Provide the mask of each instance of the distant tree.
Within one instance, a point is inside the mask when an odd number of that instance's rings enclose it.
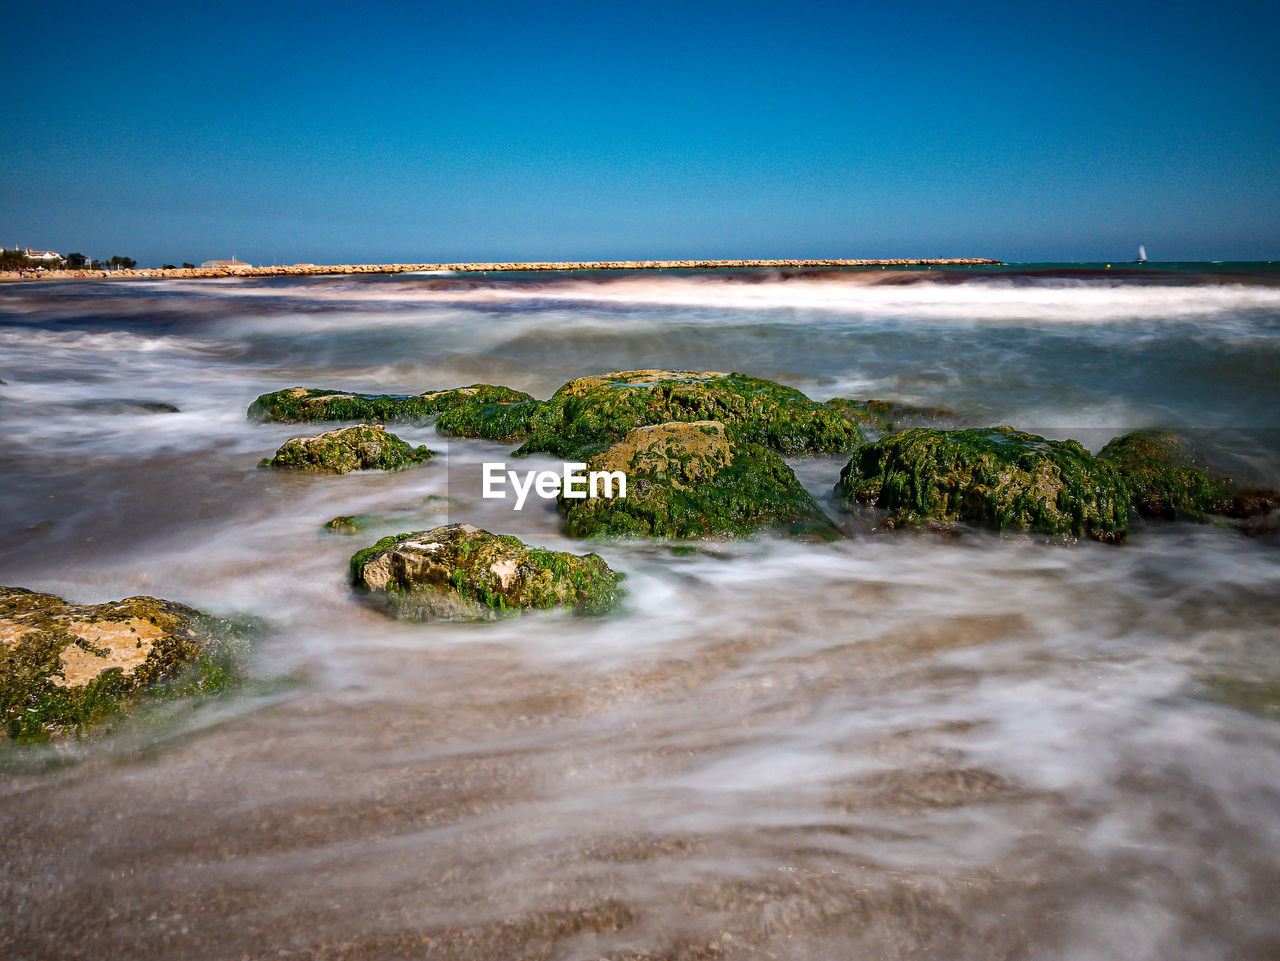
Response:
[[[172,269],[176,269],[175,265],[165,263],[167,264],[162,264],[161,269],[171,270]]]
[[[136,265],[136,260],[127,257],[116,255],[111,258],[108,263],[113,269],[133,269]]]
[[[188,262],[184,262],[182,265],[183,268],[188,269],[193,269],[195,266],[195,264]]]
[[[30,264],[23,251],[16,249],[0,251],[0,269],[5,269],[10,270],[26,268]]]
[[[66,260],[67,266],[72,269],[82,269],[86,264],[87,260],[86,256],[78,252],[72,252],[67,255]]]

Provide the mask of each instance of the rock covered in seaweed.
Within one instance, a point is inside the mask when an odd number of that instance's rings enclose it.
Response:
[[[248,408],[248,419],[263,422],[298,422],[353,421],[383,423],[422,423],[447,409],[473,401],[483,404],[531,401],[532,395],[503,386],[475,384],[465,387],[407,395],[365,394],[314,388],[295,387],[262,394]]]
[[[435,452],[423,446],[413,447],[381,426],[362,424],[325,432],[312,437],[291,438],[280,447],[273,458],[263,460],[261,466],[284,470],[342,474],[357,470],[395,470],[425,462],[435,456]]]
[[[485,620],[521,611],[562,607],[583,615],[608,612],[618,600],[622,576],[611,570],[597,554],[578,555],[531,547],[512,536],[493,534],[466,524],[453,524],[429,530],[389,536],[351,556],[351,581],[392,614],[408,620]]]
[[[1280,496],[1275,491],[1242,489],[1228,477],[1212,469],[1186,438],[1176,432],[1140,430],[1112,439],[1097,456],[1114,464],[1129,486],[1134,507],[1143,517],[1166,520],[1195,519],[1214,514],[1235,518],[1256,517],[1273,511],[1280,502]]]
[[[1111,543],[1122,541],[1131,513],[1129,491],[1118,469],[1109,461],[1095,458],[1074,440],[1056,441],[1004,427],[950,431],[916,428],[890,435],[857,451],[843,470],[836,491],[847,507],[871,507],[886,512],[885,527],[962,523],[1002,530],[1034,532],[1062,539],[1085,537]]]
[[[225,687],[234,674],[233,642],[240,629],[180,604],[144,595],[97,605],[74,605],[58,597],[14,587],[0,587],[0,711],[7,735],[17,739],[80,733],[145,693],[174,695],[213,691]]]
[[[831,533],[834,528],[780,456],[759,444],[734,439],[719,421],[671,422],[634,429],[620,441],[588,460],[588,472],[623,472],[627,480],[626,497],[567,497],[563,489],[558,499],[570,535],[585,537],[646,537],[667,538],[744,537],[766,528],[803,536]]]
[[[923,407],[891,401],[875,400],[860,400],[848,398],[833,398],[823,405],[839,412],[864,429],[880,433],[888,433],[912,427],[955,427],[960,419],[959,415],[949,408],[933,407]]]
[[[441,435],[484,439],[505,443],[520,443],[528,438],[539,421],[549,417],[553,405],[533,399],[510,401],[477,396],[441,412],[435,426]]]
[[[838,412],[813,401],[798,390],[766,380],[736,374],[664,370],[634,370],[575,378],[559,388],[548,402],[527,412],[528,438],[517,454],[546,453],[556,456],[585,456],[623,439],[634,428],[666,423],[714,420],[723,423],[738,438],[786,454],[810,452],[843,452],[855,449],[864,439],[861,430]]]

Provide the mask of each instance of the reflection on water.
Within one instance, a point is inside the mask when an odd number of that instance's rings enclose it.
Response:
[[[396,431],[448,453],[439,463],[389,476],[294,477],[255,470],[256,460],[305,427],[248,424],[243,410],[256,393],[293,384],[417,391],[483,380],[547,393],[573,374],[640,366],[734,369],[784,380],[815,395],[868,394],[948,406],[1023,426],[1048,425],[1097,447],[1118,430],[1151,422],[1273,428],[1280,402],[1280,308],[1266,283],[1132,285],[1004,277],[917,284],[790,279],[728,284],[691,278],[449,286],[452,279],[0,289],[0,412],[9,458],[0,499],[0,580],[92,602],[145,591],[213,610],[255,612],[275,626],[252,669],[260,678],[294,677],[271,696],[199,711],[172,730],[71,748],[69,766],[8,766],[0,776],[4,955],[13,957],[612,958],[1274,958],[1279,951],[1280,733],[1268,696],[1280,686],[1280,552],[1273,543],[1206,526],[1140,527],[1123,547],[1052,548],[1012,537],[860,536],[830,545],[747,542],[685,554],[660,545],[606,544],[596,549],[628,577],[624,610],[604,621],[540,615],[479,626],[396,624],[354,602],[344,582],[346,557],[381,534],[465,519],[559,549],[576,549],[546,508],[511,515],[447,484],[454,465],[506,457],[509,447],[439,438],[429,426]],[[1215,434],[1264,481],[1280,480],[1271,434]],[[796,462],[815,494],[834,483],[838,459]],[[370,515],[373,526],[353,537],[320,530],[336,514]],[[173,403],[178,414],[86,402],[120,398]]]

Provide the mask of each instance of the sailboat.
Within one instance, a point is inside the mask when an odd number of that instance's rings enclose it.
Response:
[[[1139,246],[1137,259],[1133,262],[1140,264],[1147,262],[1147,257],[1144,245],[1140,244]]]

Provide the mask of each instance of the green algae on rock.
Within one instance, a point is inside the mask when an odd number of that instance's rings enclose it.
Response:
[[[241,629],[230,622],[212,618],[186,606],[144,595],[97,605],[75,605],[55,596],[13,587],[0,587],[0,715],[9,738],[26,739],[79,734],[145,695],[154,697],[216,692],[226,687],[236,676],[234,649]]]
[[[515,403],[532,400],[531,395],[502,386],[476,384],[465,387],[406,395],[386,395],[364,394],[315,388],[294,387],[260,395],[248,408],[248,419],[261,422],[284,422],[356,421],[380,423],[421,423],[449,408],[474,401],[481,404]]]
[[[959,419],[955,411],[938,407],[922,407],[890,401],[876,400],[859,400],[847,398],[832,398],[823,405],[838,411],[863,429],[883,433],[888,433],[912,427],[937,427],[954,426]]]
[[[1121,473],[1130,489],[1134,508],[1144,517],[1167,520],[1196,519],[1215,514],[1236,518],[1256,517],[1275,509],[1280,499],[1275,491],[1242,489],[1228,477],[1212,470],[1186,438],[1176,432],[1140,430],[1112,439],[1097,456],[1114,464]]]
[[[443,435],[485,439],[505,443],[518,443],[527,439],[541,420],[550,418],[555,408],[546,402],[531,399],[512,402],[491,400],[478,396],[442,411],[436,422],[436,430]]]
[[[1006,427],[952,431],[916,428],[890,435],[857,451],[842,471],[836,491],[847,507],[871,507],[886,512],[885,526],[969,524],[1003,530],[1037,532],[1058,539],[1090,538],[1115,544],[1124,538],[1131,511],[1129,490],[1116,466],[1094,457],[1074,440],[1053,441]]]
[[[577,378],[562,385],[542,409],[532,412],[528,420],[529,436],[517,454],[546,453],[556,456],[586,456],[620,440],[633,428],[666,423],[714,420],[724,424],[735,437],[786,454],[853,451],[864,439],[860,428],[839,412],[817,403],[795,389],[766,380],[730,373],[659,370],[632,370]]]
[[[611,610],[620,596],[621,575],[611,570],[597,554],[578,555],[531,547],[512,536],[494,534],[466,524],[453,524],[429,530],[388,536],[353,555],[350,562],[351,582],[394,616],[410,620],[486,620],[532,609],[565,608],[578,614],[600,614]]]
[[[435,452],[423,446],[413,447],[381,426],[362,424],[325,432],[313,437],[292,438],[280,447],[273,458],[263,460],[260,466],[293,471],[342,474],[357,470],[375,470],[392,471],[424,462],[435,456]]]
[[[626,496],[570,498],[562,490],[558,500],[569,535],[583,537],[640,537],[686,539],[748,536],[766,528],[800,536],[830,535],[835,529],[780,456],[759,444],[734,439],[720,421],[671,422],[632,429],[623,440],[588,460],[588,472],[623,472],[627,479]]]

